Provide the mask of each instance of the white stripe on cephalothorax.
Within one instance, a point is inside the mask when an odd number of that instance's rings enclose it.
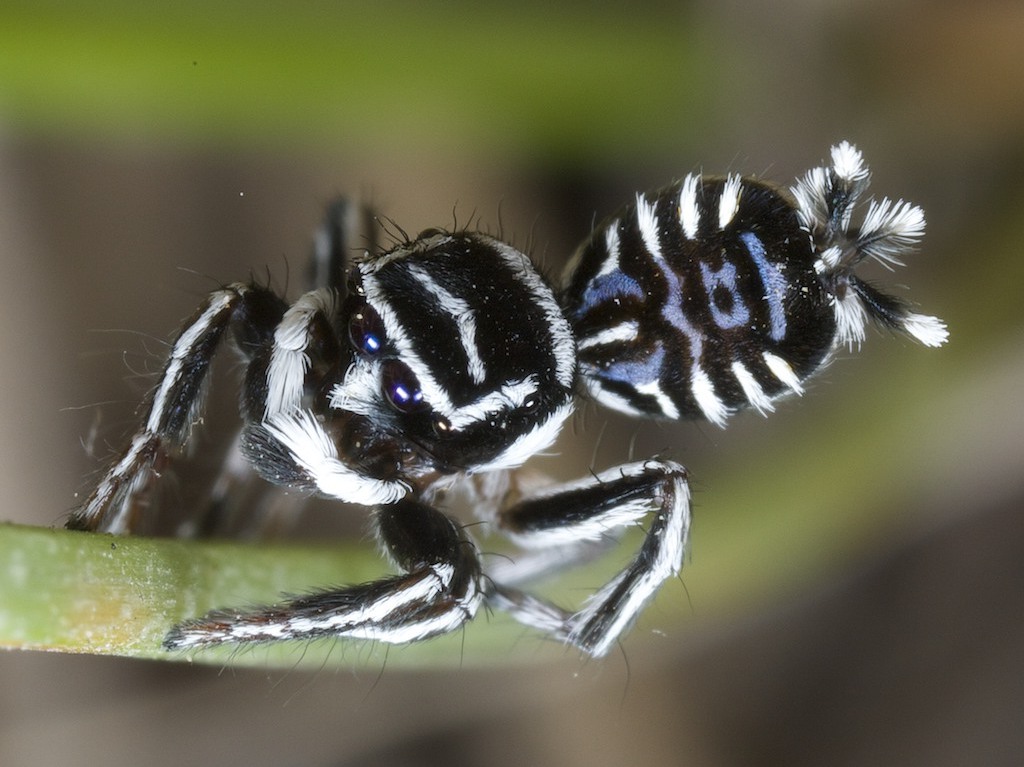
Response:
[[[434,402],[430,403],[439,414],[445,417],[451,430],[460,431],[483,421],[489,417],[514,410],[526,404],[530,397],[538,392],[539,388],[535,376],[505,383],[498,390],[490,392],[465,405],[455,406],[445,401],[440,408]],[[386,406],[383,401],[380,384],[380,362],[376,360],[359,360],[350,367],[343,380],[334,386],[330,394],[330,406],[336,409],[370,417]]]
[[[364,271],[363,276],[363,287],[368,304],[376,311],[384,326],[389,343],[393,345],[399,358],[410,368],[418,380],[425,401],[435,410],[449,419],[454,407],[448,395],[431,370],[415,350],[414,345],[404,325],[400,322],[394,309],[386,297],[375,274],[371,271]],[[374,390],[374,397],[379,395]]]
[[[555,375],[561,386],[572,386],[576,367],[575,344],[569,325],[551,291],[535,271],[526,256],[513,248],[497,240],[477,234],[483,244],[490,245],[506,264],[515,278],[529,290],[535,302],[544,313],[555,359]],[[400,323],[375,274],[379,266],[375,264],[363,270],[363,286],[367,301],[380,317],[390,342],[394,345],[398,357],[408,365],[419,381],[425,401],[436,411],[450,420],[459,416],[448,394],[429,367],[417,353],[406,328]]]
[[[453,319],[458,329],[461,344],[468,358],[468,371],[474,383],[479,384],[485,380],[487,373],[485,363],[481,357],[476,337],[476,324],[475,313],[466,301],[452,294],[433,279],[427,271],[417,264],[409,264],[409,271],[419,282],[421,286],[435,298],[439,307]]]
[[[536,394],[539,388],[535,377],[531,376],[524,379],[505,383],[499,390],[488,393],[469,404],[456,408],[446,415],[450,427],[457,431],[486,420],[488,416],[510,411],[523,406],[532,395]]]
[[[531,457],[547,448],[554,442],[561,430],[564,422],[574,409],[571,401],[557,409],[544,421],[518,438],[501,453],[486,464],[472,468],[474,473],[481,473],[518,467]]]
[[[477,234],[476,237],[490,244],[501,257],[518,281],[528,288],[536,305],[542,309],[550,335],[552,348],[555,359],[555,377],[560,385],[567,388],[572,386],[576,371],[576,350],[574,337],[568,321],[565,317],[551,289],[540,276],[526,255],[499,240]]]

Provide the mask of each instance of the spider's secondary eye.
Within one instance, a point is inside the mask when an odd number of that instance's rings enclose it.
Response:
[[[352,314],[349,321],[349,334],[351,342],[356,349],[365,354],[373,355],[380,351],[385,341],[385,329],[379,316],[369,305],[363,305]]]
[[[436,437],[441,438],[448,436],[451,431],[451,425],[450,420],[439,414],[434,417],[432,425]]]
[[[383,364],[382,373],[382,386],[386,398],[397,411],[404,413],[409,413],[421,410],[427,407],[418,379],[409,367],[404,363],[398,360],[389,360]]]

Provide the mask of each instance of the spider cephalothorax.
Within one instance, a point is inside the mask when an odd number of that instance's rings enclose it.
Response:
[[[909,203],[872,202],[860,223],[853,225],[853,211],[868,183],[868,172],[858,151],[845,142],[832,150],[832,165],[812,170],[788,192],[750,178],[690,176],[651,195],[643,195],[594,230],[572,259],[560,292],[544,281],[524,253],[479,232],[429,230],[388,250],[349,258],[346,204],[332,205],[315,250],[316,287],[290,305],[267,287],[236,282],[212,293],[183,328],[145,409],[143,425],[68,524],[75,529],[130,531],[165,453],[184,444],[199,413],[208,367],[227,330],[248,361],[241,406],[244,423],[238,449],[254,470],[268,481],[371,507],[378,540],[402,572],[379,581],[319,592],[262,609],[215,611],[173,627],[164,643],[173,650],[214,644],[338,636],[402,643],[448,632],[471,618],[485,601],[526,624],[594,655],[605,655],[665,581],[681,569],[691,521],[685,468],[660,458],[628,464],[504,503],[503,482],[483,483],[492,497],[477,497],[479,513],[526,551],[509,565],[486,568],[463,528],[433,504],[445,496],[436,489],[474,475],[501,477],[553,443],[582,389],[601,403],[629,414],[673,419],[698,417],[723,426],[732,412],[749,406],[766,413],[778,397],[803,391],[803,384],[840,346],[860,343],[869,319],[935,347],[946,341],[945,325],[857,278],[855,268],[866,256],[894,265],[923,235],[923,213]],[[564,609],[523,590],[531,577],[577,563],[641,521],[647,532],[636,558],[576,610]]]

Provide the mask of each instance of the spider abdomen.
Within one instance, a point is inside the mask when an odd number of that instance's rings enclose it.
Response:
[[[789,391],[801,391],[801,382],[819,367],[834,345],[836,322],[830,292],[814,266],[818,257],[789,200],[773,187],[740,177],[702,179],[693,175],[652,195],[640,195],[617,216],[600,226],[578,252],[562,301],[577,338],[581,373],[590,391],[602,403],[625,412],[671,418],[705,418],[721,425],[731,411],[748,405],[769,411],[772,399]]]

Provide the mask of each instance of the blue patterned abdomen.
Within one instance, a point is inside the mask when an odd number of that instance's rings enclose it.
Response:
[[[577,337],[581,372],[590,391],[602,403],[622,411],[671,418],[705,418],[721,425],[731,411],[750,405],[767,412],[776,396],[801,389],[801,382],[814,372],[832,350],[837,332],[832,296],[816,270],[817,254],[792,205],[778,190],[753,180],[736,177],[708,179],[692,176],[653,195],[642,196],[596,230],[575,257],[561,301]]]

